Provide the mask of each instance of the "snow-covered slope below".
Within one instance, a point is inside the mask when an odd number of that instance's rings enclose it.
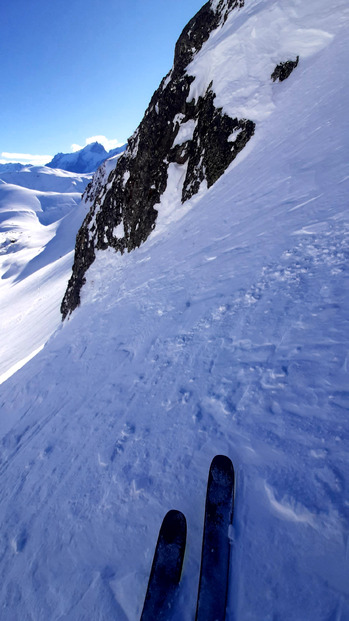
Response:
[[[53,169],[43,166],[9,164],[0,166],[0,180],[9,184],[15,185],[29,189],[45,192],[67,193],[68,192],[82,194],[92,175],[80,174],[76,174],[62,170]]]
[[[121,257],[110,250],[98,252],[82,292],[82,305],[32,361],[1,386],[1,447],[0,560],[2,615],[7,619],[137,621],[141,611],[158,530],[165,512],[173,507],[184,511],[188,522],[188,542],[183,576],[171,619],[186,621],[194,619],[207,473],[212,456],[220,452],[232,457],[237,475],[230,584],[227,620],[347,621],[349,617],[348,560],[348,466],[349,230],[348,192],[349,94],[346,66],[349,52],[348,11],[342,1],[327,5],[333,36],[328,46],[303,61],[285,82],[272,85],[273,113],[265,116],[250,144],[209,191],[204,190],[181,206],[174,189],[181,187],[181,170],[172,166],[167,192],[158,208],[162,224],[139,249]],[[295,15],[305,3],[246,2],[245,17],[277,5]],[[322,12],[323,24],[327,17],[326,4],[311,2]]]
[[[71,266],[76,233],[85,214],[85,207],[80,205],[81,194],[91,177],[87,175],[78,175],[44,167],[22,166],[16,170],[5,167],[0,171],[0,322],[1,329],[0,350],[0,381],[4,380],[39,349],[61,322],[58,311],[60,299],[65,289]]]

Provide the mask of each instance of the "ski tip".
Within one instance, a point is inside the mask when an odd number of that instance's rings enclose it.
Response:
[[[211,468],[219,468],[219,469],[228,471],[229,470],[234,470],[232,461],[231,460],[228,456],[224,455],[216,455],[213,459],[211,463]]]
[[[165,516],[161,525],[153,559],[153,562],[141,617],[141,621],[164,621],[168,618],[168,614],[174,597],[181,578],[182,569],[186,543],[187,527],[185,516],[179,510],[170,510]]]
[[[180,511],[172,509],[164,517],[160,531],[166,539],[168,543],[175,541],[179,534],[183,537],[183,535],[186,535],[187,529],[187,523],[184,514]]]
[[[211,463],[224,464],[231,464],[232,466],[232,462],[230,458],[226,455],[220,454],[218,454],[213,458]]]

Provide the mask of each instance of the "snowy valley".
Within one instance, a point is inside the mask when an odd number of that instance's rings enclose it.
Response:
[[[76,234],[86,213],[85,209],[81,204],[81,195],[93,175],[77,175],[62,170],[26,165],[2,165],[0,169],[0,318],[1,333],[0,354],[0,383],[4,380],[40,349],[60,324],[59,306],[72,265],[71,253],[74,247]]]
[[[136,217],[131,211],[131,176],[136,175],[137,157],[143,158],[143,128],[134,134],[116,166],[106,161],[79,202],[90,176],[46,168],[1,172],[0,191],[1,346],[0,491],[0,618],[9,621],[136,621],[140,617],[159,526],[168,509],[181,509],[188,521],[188,540],[181,584],[168,620],[192,621],[195,615],[207,473],[214,454],[228,455],[236,466],[236,484],[227,621],[349,621],[348,561],[349,479],[348,449],[349,365],[349,160],[348,7],[345,1],[211,0],[212,28],[183,69],[188,90],[182,115],[168,118],[170,155],[162,159],[159,174],[147,189],[147,219],[144,225],[138,203]],[[211,91],[221,119],[249,120],[256,127],[211,185],[206,170],[217,172],[199,132],[204,124],[198,101]],[[62,323],[59,307],[71,273],[75,236],[84,219],[78,235],[70,300]],[[284,81],[271,79],[275,67],[292,60],[296,67]],[[154,99],[148,114],[152,119],[163,114],[160,100]],[[232,149],[244,125],[231,132],[225,132]],[[176,71],[175,66],[160,87],[159,99]],[[42,349],[10,378],[12,370]],[[137,201],[143,190],[135,183]],[[196,191],[182,195],[185,186]]]

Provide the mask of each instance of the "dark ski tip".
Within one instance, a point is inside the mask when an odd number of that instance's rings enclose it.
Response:
[[[165,620],[172,605],[176,589],[180,581],[184,556],[186,541],[187,528],[185,516],[179,511],[175,510],[170,510],[165,516],[160,529],[152,566],[142,613],[141,617],[141,621],[158,621]]]
[[[208,479],[205,509],[204,530],[203,537],[199,589],[197,602],[196,621],[224,621],[227,601],[230,554],[229,537],[229,526],[232,522],[234,497],[234,470],[232,462],[226,455],[216,455],[211,463]]]

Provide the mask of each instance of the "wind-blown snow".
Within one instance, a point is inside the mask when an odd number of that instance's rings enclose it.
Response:
[[[82,304],[39,354],[1,387],[0,539],[2,615],[7,619],[74,621],[80,619],[135,621],[140,616],[159,526],[167,510],[174,508],[184,511],[188,522],[188,543],[182,580],[171,618],[186,621],[194,619],[207,474],[211,458],[219,452],[231,456],[237,475],[230,584],[227,620],[345,621],[349,619],[348,558],[349,255],[348,82],[348,12],[341,1],[327,4],[291,2],[247,2],[235,20],[267,19],[273,34],[272,12],[280,6],[286,17],[302,21],[304,28],[323,28],[326,16],[332,43],[300,63],[288,81],[271,85],[273,106],[263,115],[248,146],[213,187],[185,205],[177,220],[170,212],[170,198],[181,185],[182,167],[170,167],[167,191],[158,207],[162,229],[137,250],[122,257],[111,250],[100,252],[87,274],[87,284],[82,290]],[[230,20],[217,36],[230,32]],[[245,58],[242,48],[236,64]]]
[[[212,90],[216,93],[215,105],[233,118],[247,118],[256,122],[261,121],[274,111],[275,88],[269,78],[278,63],[289,60],[295,60],[299,54],[303,62],[330,44],[336,32],[342,25],[337,13],[347,10],[347,0],[338,0],[335,6],[327,0],[317,0],[316,5],[311,2],[293,2],[262,0],[249,0],[244,10],[231,12],[224,28],[213,31],[208,40],[189,66],[187,72],[196,78],[191,86],[188,101],[203,95],[212,82]]]

